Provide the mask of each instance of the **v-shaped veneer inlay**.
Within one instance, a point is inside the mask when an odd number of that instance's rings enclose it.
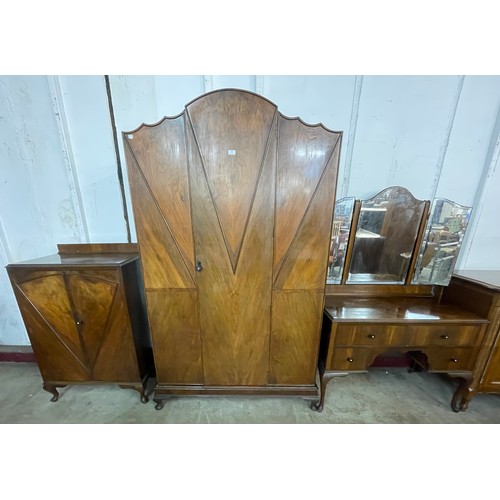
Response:
[[[274,264],[275,273],[278,273],[311,203],[316,189],[339,138],[338,134],[333,134],[320,125],[313,126],[305,125],[298,119],[292,119],[280,116],[278,125],[279,131],[277,178],[276,199],[275,248]],[[335,190],[334,182],[328,189]]]
[[[175,118],[164,119],[161,123],[154,127],[143,127],[138,131],[131,135],[127,142],[131,149],[138,167],[141,171],[162,216],[168,223],[170,232],[186,263],[190,269],[194,269],[194,247],[191,223],[190,204],[185,138],[185,125],[184,114]]]
[[[87,354],[89,370],[93,370],[100,348],[107,334],[108,328],[108,323],[117,287],[116,283],[78,275],[68,275],[68,284],[73,300],[77,316],[82,319],[81,323],[82,335]]]
[[[86,366],[85,358],[75,320],[72,313],[70,304],[67,295],[63,274],[54,274],[30,280],[18,285],[26,297],[33,305],[48,324],[55,335],[59,340],[79,361],[84,366]]]
[[[234,273],[236,268],[250,214],[276,111],[274,106],[264,100],[261,106],[255,106],[255,96],[229,92],[221,99],[217,94],[207,96],[189,105],[188,110],[207,181]]]

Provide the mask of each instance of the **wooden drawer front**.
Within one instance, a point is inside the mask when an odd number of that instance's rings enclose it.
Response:
[[[474,357],[475,348],[462,348],[459,347],[447,349],[443,348],[429,349],[425,351],[427,355],[429,364],[429,371],[443,371],[447,372],[458,371],[468,371],[472,370],[475,356]]]
[[[399,325],[351,325],[345,324],[337,326],[335,341],[335,346],[348,346],[352,345],[367,346],[395,346],[414,345],[413,340],[414,335],[411,327]]]
[[[414,332],[414,345],[419,346],[475,346],[477,341],[478,336],[481,330],[481,326],[467,325],[433,325],[425,326],[413,326]]]
[[[367,348],[335,348],[333,351],[330,366],[326,369],[331,370],[349,371],[366,370],[373,360],[374,354],[372,350]]]
[[[481,327],[473,325],[370,325],[355,325],[343,324],[336,327],[335,346],[373,346],[377,347],[384,346],[475,346]]]

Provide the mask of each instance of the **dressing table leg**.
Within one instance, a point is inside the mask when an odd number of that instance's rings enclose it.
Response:
[[[459,381],[459,385],[454,394],[451,403],[452,410],[455,412],[458,412],[467,410],[469,402],[475,394],[476,392],[472,386],[473,378],[471,377],[460,377]]]
[[[336,377],[345,376],[349,373],[345,372],[326,372],[321,376],[320,383],[321,389],[320,398],[319,402],[312,402],[310,406],[311,410],[319,412],[322,412],[323,409],[326,390],[327,384],[328,386],[329,381]]]

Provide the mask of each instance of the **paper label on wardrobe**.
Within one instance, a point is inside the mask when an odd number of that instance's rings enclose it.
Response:
[[[236,155],[236,150],[232,149],[228,149],[227,152],[228,155],[232,156]]]

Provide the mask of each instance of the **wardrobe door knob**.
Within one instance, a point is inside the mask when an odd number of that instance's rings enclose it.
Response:
[[[203,267],[200,261],[197,261],[196,267],[196,271],[199,272],[201,272],[203,269]]]
[[[458,361],[458,359],[456,358],[450,358],[450,361],[454,363],[457,363]]]
[[[350,364],[351,363],[354,361],[352,357],[348,357],[347,360]]]
[[[79,326],[83,325],[83,320],[77,320],[76,323],[77,326]]]

